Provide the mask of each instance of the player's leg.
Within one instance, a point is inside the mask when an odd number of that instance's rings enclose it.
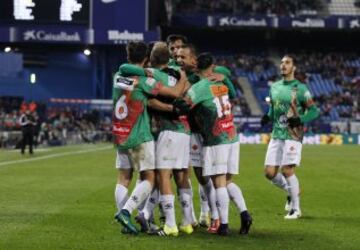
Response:
[[[189,176],[187,172],[187,169],[174,169],[173,172],[175,181],[178,188],[179,201],[181,206],[182,212],[182,222],[179,230],[190,235],[193,231],[192,222],[193,222],[192,215],[192,206],[191,208],[192,200],[192,192],[190,188],[189,181]]]
[[[296,219],[301,217],[300,200],[299,193],[300,195],[300,190],[298,178],[295,174],[295,168],[300,165],[301,157],[302,145],[300,142],[292,140],[285,140],[284,151],[282,162],[282,172],[286,179],[291,199],[291,208],[289,212],[285,217],[287,219]]]
[[[249,231],[252,224],[252,218],[248,211],[244,197],[242,192],[239,186],[232,181],[232,175],[228,173],[227,178],[227,189],[229,194],[230,200],[234,202],[240,214],[241,222],[241,227],[239,231],[240,234],[248,234]]]
[[[271,139],[267,150],[265,162],[265,170],[264,168],[265,177],[271,181],[274,185],[288,193],[287,194],[287,198],[285,206],[285,210],[289,211],[290,207],[290,201],[291,201],[287,183],[286,179],[285,178],[281,172],[279,171],[279,167],[281,164],[283,153],[283,149],[285,144],[284,140]]]
[[[204,194],[200,193],[200,195],[205,195],[205,199],[201,198],[202,200],[206,200],[208,204],[208,206],[211,212],[211,216],[202,209],[202,213],[200,215],[199,221],[200,225],[209,227],[208,228],[209,233],[216,233],[220,224],[218,210],[216,204],[216,195],[215,188],[211,179],[207,176],[203,176],[203,170],[201,167],[197,167],[193,169],[196,174],[197,179],[199,183],[199,188],[203,189]]]
[[[115,203],[117,208],[117,212],[115,214],[115,219],[117,219],[117,215],[118,215],[128,199],[128,188],[131,182],[133,175],[133,171],[132,164],[130,160],[130,157],[127,151],[123,151],[119,150],[117,152],[116,160],[116,164],[115,164],[118,171],[117,179],[117,183],[115,187],[115,193],[114,191],[115,199]],[[125,227],[123,227],[121,231],[123,233],[130,233],[132,232]]]
[[[224,174],[220,174],[211,176],[213,182],[215,187],[216,197],[216,202],[219,213],[220,223],[220,225],[218,229],[218,234],[223,235],[228,235],[229,233],[228,223],[229,205],[229,197],[228,192],[226,186],[226,175]]]
[[[241,220],[241,227],[239,231],[240,234],[248,234],[249,231],[252,224],[252,218],[249,213],[246,204],[243,194],[239,186],[235,183],[232,180],[233,175],[237,175],[239,172],[240,142],[235,142],[230,144],[228,149],[224,147],[228,151],[225,151],[221,154],[228,154],[228,162],[227,177],[226,175],[227,181],[227,190],[229,194],[230,199],[234,202],[239,211]]]
[[[203,177],[202,172],[202,164],[201,160],[202,156],[202,142],[203,140],[200,134],[196,133],[192,133],[190,137],[190,160],[189,165],[193,167],[196,177],[199,183],[199,188],[200,208],[199,225],[205,227],[209,227],[211,221],[209,212],[210,208],[209,206],[211,202],[209,199],[209,189],[212,189],[213,193],[213,201],[215,205],[215,203],[215,190],[212,183],[211,179],[208,177]],[[215,207],[217,213],[216,205]],[[214,215],[216,216],[216,213]]]
[[[129,198],[129,199],[124,206],[123,209],[127,210],[130,214],[137,208],[138,208],[145,199],[147,199],[152,189],[154,184],[155,176],[154,170],[145,170],[140,172],[141,180],[141,181],[134,189]]]
[[[228,151],[227,145],[218,145],[214,146],[205,146],[202,151],[203,163],[203,176],[210,176],[214,185],[215,189],[216,197],[216,204],[218,209],[220,221],[220,225],[217,233],[221,235],[227,235],[229,232],[228,224],[229,202],[229,197],[226,185],[227,164],[213,164],[216,163],[222,163],[227,162],[227,154],[222,153]]]
[[[193,195],[189,179],[190,179],[190,173],[188,169],[189,160],[190,144],[190,136],[186,134],[182,133],[178,133],[172,132],[172,137],[174,141],[174,147],[170,150],[174,156],[173,158],[177,160],[173,164],[173,171],[174,177],[178,190],[179,199],[183,216],[181,225],[179,229],[181,231],[190,235],[193,231],[192,222],[193,224],[193,207],[192,201]]]
[[[118,214],[125,204],[128,198],[128,188],[131,182],[133,174],[133,170],[129,156],[127,152],[122,151],[118,150],[117,152],[116,163],[116,167],[118,170],[117,183],[115,189],[115,199],[117,210]]]
[[[159,176],[160,202],[161,206],[162,206],[165,217],[165,222],[163,230],[158,232],[159,235],[170,236],[178,236],[178,229],[176,224],[175,211],[174,201],[175,197],[172,190],[171,185],[171,181],[172,171],[169,166],[167,169],[163,166],[163,168],[158,170]]]
[[[131,195],[120,212],[117,216],[117,219],[126,227],[132,232],[136,234],[138,232],[136,228],[132,223],[130,218],[133,211],[140,206],[141,203],[146,199],[147,199],[154,185],[155,181],[155,151],[154,141],[149,141],[151,142],[146,142],[133,149],[131,155],[138,163],[140,171],[140,179],[143,181],[136,186]]]
[[[283,175],[278,170],[281,163],[283,152],[284,141],[282,140],[271,139],[267,150],[265,162],[265,168],[264,170],[266,178],[270,180],[274,185],[286,191],[287,191],[287,183]]]
[[[159,183],[160,196],[159,200],[165,216],[165,223],[163,229],[158,232],[157,231],[157,235],[166,236],[178,236],[178,229],[176,224],[175,211],[174,201],[175,197],[172,190],[171,182],[173,163],[174,165],[173,158],[177,158],[177,156],[172,148],[174,147],[175,141],[173,135],[170,131],[162,131],[159,135],[158,139],[156,143],[156,168],[158,172],[159,178]]]

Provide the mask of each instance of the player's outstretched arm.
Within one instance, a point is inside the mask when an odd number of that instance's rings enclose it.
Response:
[[[119,73],[120,71],[122,75],[127,76],[146,76],[146,71],[144,69],[137,66],[131,64],[125,63],[126,64],[122,64],[119,68]]]

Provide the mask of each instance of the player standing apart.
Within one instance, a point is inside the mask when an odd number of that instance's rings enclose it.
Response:
[[[296,219],[301,217],[300,201],[299,194],[299,182],[295,172],[295,168],[300,165],[302,147],[303,131],[303,124],[311,121],[318,117],[319,111],[313,101],[310,93],[306,85],[295,79],[294,75],[296,68],[296,63],[293,55],[286,55],[281,59],[280,69],[283,79],[273,84],[270,89],[270,108],[268,114],[264,115],[261,121],[262,126],[272,120],[273,124],[272,137],[268,146],[265,162],[265,176],[274,184],[278,187],[288,192],[288,199],[285,208],[289,213],[283,218],[288,219]]]

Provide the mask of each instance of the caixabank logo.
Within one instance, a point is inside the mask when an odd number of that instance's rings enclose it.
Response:
[[[23,32],[23,40],[26,41],[35,41],[56,42],[81,42],[81,37],[79,33],[80,32],[67,32],[63,31],[55,32],[47,32],[44,30],[27,30]]]

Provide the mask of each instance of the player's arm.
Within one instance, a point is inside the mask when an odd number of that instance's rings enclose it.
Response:
[[[122,64],[119,68],[119,72],[123,75],[130,76],[146,76],[146,71],[142,68],[139,67],[135,65],[124,63],[126,64]]]
[[[209,81],[220,82],[224,83],[228,88],[228,94],[230,99],[232,99],[236,98],[236,91],[234,85],[230,79],[224,74],[220,73],[214,71],[214,73],[208,77],[207,78]]]
[[[288,119],[289,126],[293,128],[296,127],[300,126],[305,123],[307,123],[315,119],[319,116],[320,112],[318,108],[316,106],[313,100],[309,91],[305,85],[304,87],[302,96],[300,96],[300,101],[305,109],[305,110],[304,114],[301,114],[297,117],[293,117]]]
[[[317,108],[307,87],[305,87],[303,98],[304,99],[303,103],[305,107],[305,110],[304,114],[300,115],[300,120],[302,123],[306,123],[310,122],[318,117],[320,113],[319,109]]]
[[[190,86],[188,80],[184,71],[181,71],[180,74],[181,74],[181,78],[180,79],[174,87],[169,87],[165,86],[161,87],[158,94],[164,96],[174,98],[178,98],[182,96],[186,89],[188,89]]]
[[[160,111],[168,112],[172,112],[173,110],[173,105],[162,102],[155,98],[152,98],[148,100],[147,105],[152,109]]]

